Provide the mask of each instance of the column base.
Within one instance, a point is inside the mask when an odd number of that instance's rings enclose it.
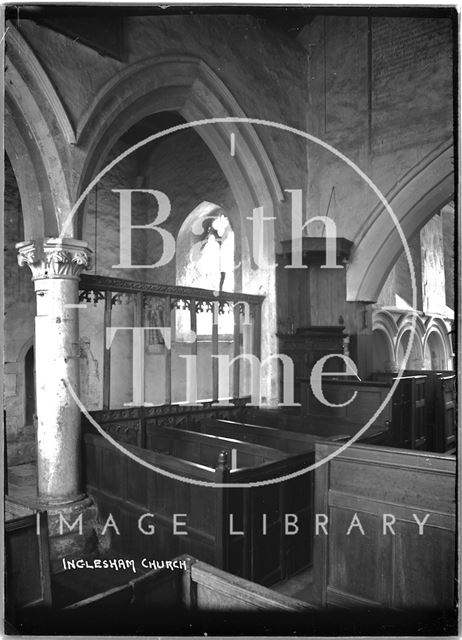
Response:
[[[50,561],[52,574],[64,570],[62,558],[76,559],[85,557],[95,553],[98,547],[97,528],[97,509],[91,498],[84,495],[78,499],[68,503],[54,505],[47,502],[46,507],[48,518]]]

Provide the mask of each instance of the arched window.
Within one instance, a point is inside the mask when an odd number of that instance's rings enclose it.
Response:
[[[32,345],[26,353],[24,361],[25,385],[25,425],[32,425],[36,409],[35,390],[35,369],[34,348]]]
[[[176,262],[176,281],[178,285],[207,289],[217,292],[223,291],[234,292],[235,284],[234,270],[235,266],[235,235],[228,218],[222,208],[213,203],[204,201],[189,214],[180,229],[177,240]],[[211,335],[212,311],[204,308],[197,315],[197,335]],[[233,333],[233,312],[231,307],[219,315],[218,324],[220,336],[229,335]],[[190,324],[188,310],[177,310],[176,338],[181,340],[189,332]]]

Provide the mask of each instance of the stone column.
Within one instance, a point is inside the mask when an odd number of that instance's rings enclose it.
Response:
[[[35,341],[37,414],[37,462],[38,502],[41,507],[51,509],[75,503],[85,497],[81,485],[80,450],[81,439],[80,424],[80,411],[69,391],[70,386],[79,394],[79,343],[78,320],[78,285],[80,273],[89,266],[90,252],[85,242],[71,238],[48,238],[42,241],[22,242],[17,245],[19,266],[28,265],[32,272],[36,295]]]

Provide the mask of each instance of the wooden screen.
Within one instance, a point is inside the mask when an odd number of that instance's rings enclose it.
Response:
[[[81,333],[85,338],[82,342],[81,375],[81,389],[85,406],[94,410],[118,409],[127,406],[159,406],[163,404],[229,401],[249,394],[251,387],[250,366],[244,362],[246,356],[260,358],[262,296],[141,282],[99,276],[83,275],[80,280],[80,301],[82,305],[79,317]],[[219,366],[226,357],[227,366]],[[228,323],[222,322],[225,315]]]

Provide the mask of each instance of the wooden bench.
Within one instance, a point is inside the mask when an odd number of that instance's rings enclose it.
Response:
[[[453,610],[455,591],[455,510],[456,462],[454,458],[433,453],[373,447],[364,445],[353,445],[315,470],[315,513],[328,516],[328,536],[320,529],[314,543],[314,586],[315,602],[321,606],[332,605],[347,607],[385,607],[391,609],[414,611],[426,610],[441,612]],[[316,459],[320,460],[335,452],[337,445],[327,442],[316,444]],[[383,535],[383,514],[391,514],[395,536],[388,528]],[[363,528],[364,536],[357,524],[347,534],[355,513]],[[420,536],[415,516],[422,522],[428,513],[428,520]]]

